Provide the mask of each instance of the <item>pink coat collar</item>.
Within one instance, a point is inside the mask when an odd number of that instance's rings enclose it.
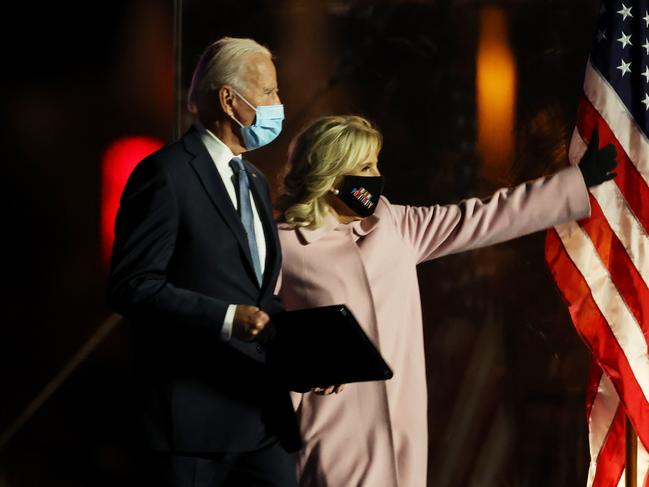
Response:
[[[297,231],[307,244],[313,243],[332,231],[337,231],[351,233],[352,231],[359,236],[365,236],[374,230],[381,218],[375,214],[350,224],[340,224],[333,215],[327,214],[321,226],[317,228],[297,227]],[[290,228],[287,224],[283,223],[279,228],[286,229]]]

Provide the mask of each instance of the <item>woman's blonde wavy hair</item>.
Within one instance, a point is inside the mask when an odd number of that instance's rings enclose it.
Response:
[[[329,116],[316,119],[303,129],[292,141],[289,147],[288,170],[283,182],[282,193],[277,204],[278,209],[282,211],[284,220],[293,227],[302,227],[317,228],[321,225],[329,209],[326,198],[337,177],[351,172],[369,157],[379,152],[382,146],[382,135],[369,121],[362,117],[353,115]]]

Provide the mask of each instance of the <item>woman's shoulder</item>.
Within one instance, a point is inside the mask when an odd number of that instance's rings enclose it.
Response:
[[[380,201],[376,211],[378,211],[381,209],[385,210],[389,210],[389,209],[392,205],[388,198],[384,195],[381,195],[379,199]]]
[[[293,227],[282,217],[284,216],[281,216],[277,218],[276,217],[275,222],[276,226],[278,230],[284,230],[293,229]]]
[[[375,212],[376,215],[383,220],[388,219],[386,220],[394,221],[394,206],[385,195],[381,195],[380,199]]]
[[[276,227],[281,238],[282,237],[286,237],[297,232],[297,227],[289,223],[282,219],[276,219]]]
[[[279,238],[281,242],[282,246],[287,245],[293,242],[298,243],[300,240],[300,235],[303,231],[302,227],[296,225],[288,222],[282,219],[278,219],[276,222],[276,226],[278,233]]]

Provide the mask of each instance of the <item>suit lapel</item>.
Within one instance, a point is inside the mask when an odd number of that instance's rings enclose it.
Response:
[[[230,228],[237,240],[245,256],[251,272],[254,274],[254,269],[245,231],[240,218],[234,207],[223,182],[218,172],[212,159],[195,131],[191,130],[184,138],[185,146],[191,154],[195,156],[190,162],[201,182],[210,199],[225,221]]]
[[[270,200],[267,196],[267,190],[257,169],[244,159],[244,163],[250,175],[249,181],[251,190],[259,215],[263,227],[267,250],[267,255],[264,276],[262,286],[263,290],[274,276],[278,268],[278,260],[280,255],[279,246],[274,220],[272,214],[272,205]]]

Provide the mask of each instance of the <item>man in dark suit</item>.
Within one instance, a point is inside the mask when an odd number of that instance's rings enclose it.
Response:
[[[148,482],[152,485],[187,486],[291,486],[296,483],[291,451],[298,449],[300,440],[287,389],[275,381],[265,365],[265,352],[258,340],[269,321],[269,315],[283,309],[273,294],[281,263],[281,254],[272,213],[269,189],[264,175],[240,155],[270,142],[280,133],[283,115],[271,53],[251,39],[222,38],[207,48],[195,69],[189,94],[190,109],[197,114],[197,122],[180,140],[165,147],[140,162],[131,175],[123,193],[117,218],[109,287],[109,304],[132,321],[138,375],[141,386],[146,437],[154,454]]]

